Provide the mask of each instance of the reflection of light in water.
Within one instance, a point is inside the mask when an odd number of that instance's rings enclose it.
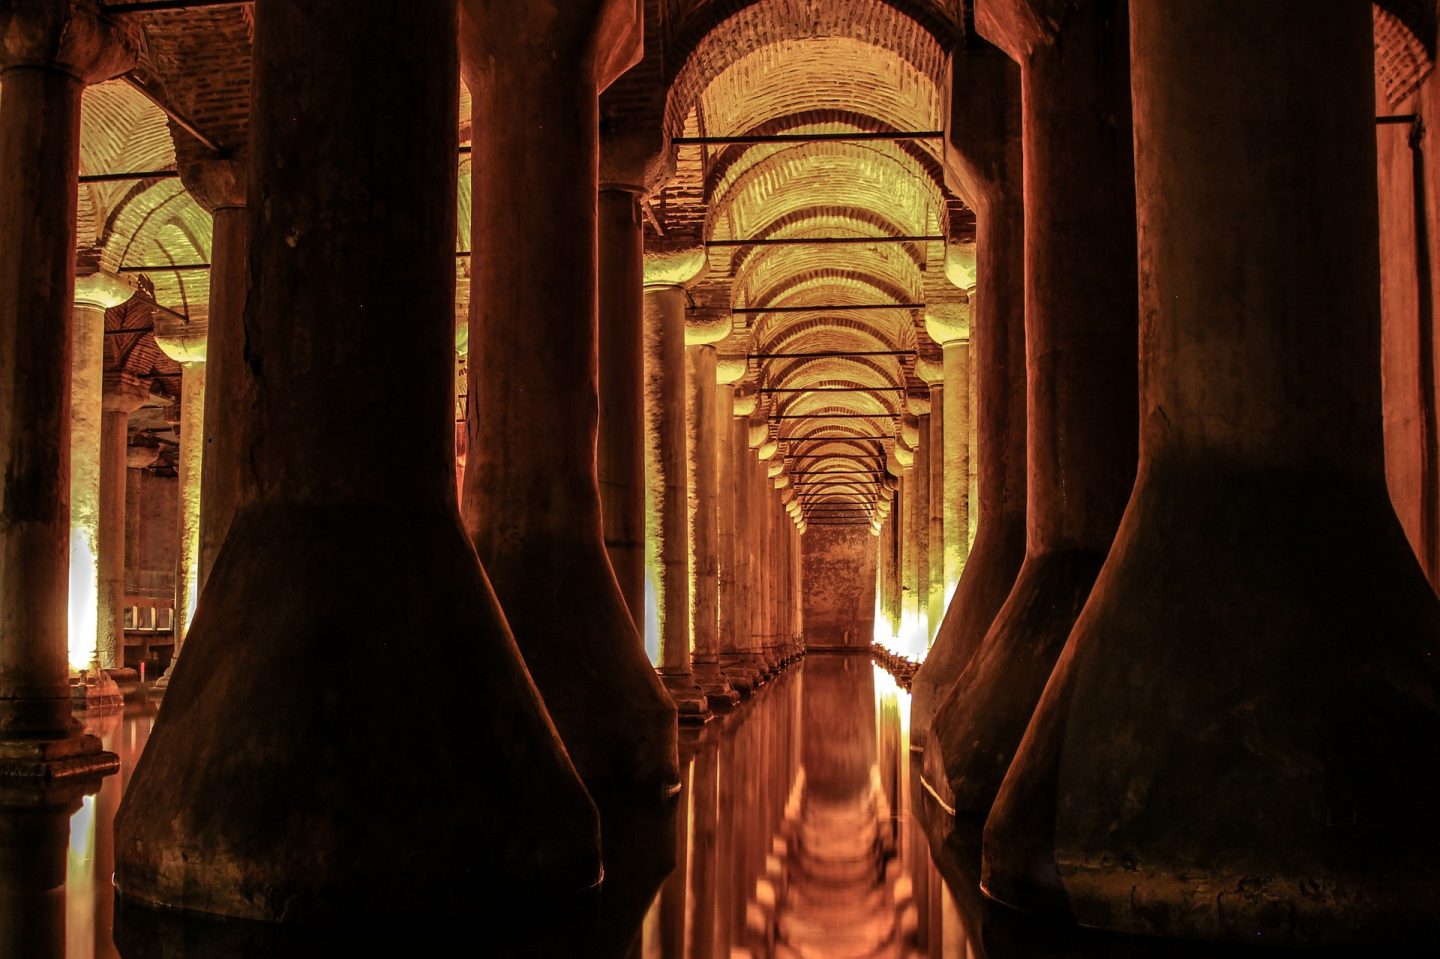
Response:
[[[71,816],[66,864],[66,938],[68,959],[79,959],[93,955],[95,936],[95,913],[94,876],[96,814],[95,796],[84,796],[80,808]]]
[[[911,659],[921,661],[925,659],[929,647],[928,620],[928,613],[908,610],[902,613],[898,652]]]
[[[98,606],[98,561],[94,543],[94,531],[82,528],[72,528],[70,540],[70,560],[67,655],[71,670],[81,670],[89,667],[95,655],[97,640]]]

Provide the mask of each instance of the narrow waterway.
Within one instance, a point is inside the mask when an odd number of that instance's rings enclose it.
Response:
[[[498,917],[478,901],[474,921],[396,922],[375,916],[373,927],[336,931],[294,931],[160,914],[117,901],[113,885],[113,816],[157,715],[149,703],[131,703],[122,714],[89,718],[88,724],[123,761],[95,795],[69,797],[0,791],[0,959],[82,959],[333,955],[352,950],[385,955],[563,956],[644,959],[970,959],[974,957],[1233,956],[1237,951],[1086,935],[1045,925],[987,904],[962,866],[966,855],[945,856],[944,881],[914,812],[917,777],[908,744],[908,694],[863,656],[810,655],[732,713],[683,736],[686,775],[678,802],[633,816],[606,836],[607,879],[598,901],[535,904],[535,908]]]

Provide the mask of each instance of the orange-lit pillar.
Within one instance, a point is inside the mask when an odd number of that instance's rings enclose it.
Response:
[[[105,337],[104,328],[106,311],[129,300],[136,290],[118,275],[101,272],[76,278],[71,340],[70,493],[69,659],[72,671],[95,665],[114,666],[115,648],[105,648],[115,640],[101,607],[101,532],[104,521],[103,454]]]
[[[525,0],[462,0],[462,50],[472,102],[472,283],[468,402],[471,410],[465,481],[465,521],[526,661],[573,761],[597,801],[667,796],[677,783],[675,707],[650,664],[605,550],[597,471],[598,386],[597,229],[599,93],[640,53],[639,5],[630,0],[586,0],[539,10]]]
[[[458,58],[455,12],[442,4],[400,5],[379,0],[256,0],[250,182],[265,201],[249,207],[253,285],[244,307],[246,336],[257,355],[255,420],[245,434],[257,489],[234,518],[159,716],[116,818],[117,885],[126,896],[169,907],[268,921],[334,923],[360,915],[463,915],[496,887],[473,866],[490,862],[518,896],[589,889],[600,879],[598,816],[551,726],[457,513],[453,485],[453,367]],[[375,665],[394,661],[402,636],[425,637],[402,648],[424,680],[387,689],[384,710],[373,709]],[[374,437],[404,434],[407,456],[376,455]],[[375,383],[404,382],[404,404]]]
[[[708,700],[695,681],[691,662],[689,513],[688,502],[688,442],[686,419],[685,297],[683,288],[674,285],[649,288],[645,293],[646,467],[648,482],[646,545],[650,583],[648,603],[653,603],[654,617],[647,615],[647,629],[653,632],[659,659],[658,672],[683,721],[704,720],[709,714]]]
[[[97,542],[98,562],[98,621],[97,658],[101,668],[124,667],[125,545],[129,450],[128,443],[128,419],[149,396],[148,384],[128,373],[106,375],[103,402],[100,477],[100,522]]]
[[[929,640],[932,644],[944,614],[947,595],[946,574],[947,528],[945,524],[946,478],[958,471],[961,476],[965,475],[965,462],[948,463],[946,459],[953,459],[947,444],[947,436],[963,442],[962,424],[954,424],[956,428],[951,429],[946,421],[945,397],[952,392],[947,387],[943,367],[938,364],[917,360],[916,368],[929,387],[929,430],[925,438],[928,447],[929,491],[927,538],[928,542],[928,584],[926,592]]]
[[[721,357],[717,364],[717,433],[719,441],[717,463],[718,566],[717,571],[718,632],[720,665],[725,677],[737,692],[747,696],[753,687],[753,677],[746,666],[740,625],[743,616],[742,573],[743,534],[739,528],[741,510],[737,476],[743,462],[741,458],[744,447],[743,424],[735,416],[735,385],[746,373],[746,364],[743,358]]]
[[[155,342],[173,360],[181,365],[178,474],[179,497],[178,501],[179,547],[177,556],[176,587],[173,627],[174,645],[169,667],[151,688],[157,696],[166,692],[183,649],[190,623],[198,604],[201,531],[201,502],[205,448],[204,438],[208,329],[206,321],[175,319],[156,315]]]
[[[645,445],[643,291],[643,236],[640,205],[643,188],[606,183],[598,193],[598,321],[599,349],[597,473],[600,490],[606,550],[631,617],[642,636],[645,622]]]
[[[752,546],[755,558],[755,613],[753,629],[757,651],[767,672],[772,675],[778,671],[779,664],[775,657],[772,637],[774,568],[771,550],[770,525],[772,506],[767,462],[758,458],[752,465],[752,480],[754,519],[754,533]],[[771,445],[768,440],[759,448],[762,453]]]
[[[1014,30],[997,38],[1021,64],[1024,157],[1028,484],[1026,557],[1008,598],[971,657],[960,669],[935,713],[926,758],[926,780],[973,829],[983,819],[1111,544],[1134,482],[1138,440],[1138,311],[1133,168],[1126,4],[1109,0],[986,0],[992,16],[1006,16]],[[1039,30],[1017,26],[1019,17],[1035,16]],[[1082,233],[1095,239],[1082,247],[1073,238]]]
[[[711,344],[728,335],[731,323],[728,314],[721,314],[722,323],[707,323],[704,331],[698,322],[687,323],[687,414],[690,538],[690,613],[694,678],[713,709],[734,705],[740,698],[722,672],[719,654],[718,560],[719,543],[718,515],[718,462],[719,424],[717,413],[716,348]]]
[[[67,644],[67,589],[69,564],[71,347],[81,99],[84,85],[117,75],[133,64],[138,45],[136,32],[120,32],[92,1],[71,3],[8,5],[0,23],[0,266],[0,472],[4,477],[4,495],[0,497],[0,754],[0,774],[44,779],[115,770],[116,756],[102,751],[99,738],[82,734],[70,714]],[[87,653],[94,643],[93,631],[85,640]]]
[[[751,392],[735,398],[736,455],[734,480],[736,501],[737,607],[736,629],[738,634],[737,645],[742,651],[744,668],[752,678],[752,685],[763,684],[766,674],[764,659],[755,634],[759,568],[756,550],[755,515],[759,508],[753,482],[755,457],[751,451],[759,446],[766,431],[763,424],[754,424],[751,419],[758,407],[759,393]]]
[[[972,269],[976,280],[969,323],[975,385],[973,390],[976,485],[970,512],[977,532],[930,655],[912,680],[911,739],[918,747],[924,744],[934,712],[980,644],[1013,585],[1024,557],[1026,504],[1026,374],[1024,308],[1024,215],[1019,67],[1000,50],[983,44],[954,51],[949,66],[946,152],[948,173],[977,216],[976,262],[959,264],[957,283],[965,284]]]
[[[1142,307],[1142,439],[1139,477],[1119,534],[1005,780],[985,832],[986,889],[1018,904],[1061,908],[1085,924],[1139,933],[1354,948],[1426,935],[1440,911],[1434,868],[1440,845],[1434,812],[1440,793],[1440,670],[1440,608],[1389,502],[1384,469],[1380,359],[1379,248],[1371,4],[1353,0],[1330,4],[1321,17],[1303,0],[1174,2],[1130,0]]]

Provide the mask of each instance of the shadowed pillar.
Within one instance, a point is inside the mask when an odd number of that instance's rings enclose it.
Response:
[[[106,374],[103,399],[100,477],[100,523],[98,540],[98,625],[97,658],[101,668],[124,667],[125,547],[129,451],[128,442],[128,419],[149,397],[149,385],[131,373]]]
[[[597,288],[598,94],[640,53],[638,10],[633,0],[596,0],[538,7],[524,0],[463,0],[460,24],[473,113],[472,286],[468,397],[470,433],[465,479],[465,520],[530,670],[574,762],[597,801],[661,798],[678,783],[674,705],[651,667],[606,553],[596,469],[598,406]]]
[[[101,530],[104,521],[103,508],[102,455],[105,383],[104,323],[107,310],[127,302],[134,294],[134,288],[117,275],[102,272],[76,278],[72,327],[70,445],[69,661],[72,669],[88,668],[98,660],[101,666],[113,666],[114,649],[103,649],[113,638],[104,621],[100,594]]]
[[[718,473],[719,420],[717,416],[716,349],[712,342],[729,334],[729,314],[722,314],[723,322],[708,325],[721,328],[712,333],[699,331],[696,323],[687,323],[687,364],[687,421],[689,464],[690,561],[692,658],[695,680],[705,694],[712,709],[734,705],[740,698],[723,674],[719,656],[718,555],[719,548]]]
[[[380,915],[473,916],[478,905],[588,889],[600,878],[597,816],[550,723],[459,518],[454,493],[453,354],[458,62],[454,9],[445,4],[406,6],[372,0],[257,1],[250,181],[266,202],[250,206],[251,282],[243,324],[254,355],[255,422],[244,432],[257,489],[235,516],[147,747],[132,777],[117,819],[117,885],[124,895],[149,903],[258,920],[320,923]],[[392,684],[375,709],[375,669],[398,658],[424,682]],[[375,435],[406,435],[406,457],[376,454]],[[374,384],[393,379],[407,384],[404,404]]]
[[[0,226],[0,473],[5,481],[0,502],[0,776],[49,778],[114,771],[119,760],[101,750],[99,738],[81,733],[70,713],[67,601],[70,530],[70,481],[71,349],[81,101],[84,84],[111,78],[132,66],[139,41],[135,32],[120,32],[93,3],[29,2],[0,9]],[[95,643],[93,609],[90,634],[83,639],[87,658]]]
[[[1019,67],[997,48],[985,46],[955,50],[949,64],[946,152],[947,172],[977,217],[976,288],[971,300],[970,334],[974,353],[977,458],[976,536],[930,654],[912,679],[911,738],[913,748],[924,748],[934,713],[977,649],[1013,586],[1025,554],[1026,490],[1026,405],[1024,227]]]
[[[958,438],[964,435],[959,429],[950,429],[946,421],[945,397],[948,393],[943,365],[917,357],[915,372],[929,387],[929,430],[926,436],[930,491],[927,521],[928,584],[924,595],[929,631],[927,639],[932,645],[945,611],[946,590],[945,491],[946,477],[954,474],[946,460],[947,452],[946,437],[952,434]],[[963,473],[965,463],[959,462],[955,466]]]
[[[989,0],[976,9],[985,32],[1002,36],[1010,53],[1021,63],[1024,111],[1029,495],[1026,558],[1008,599],[934,716],[925,767],[925,780],[942,796],[952,796],[957,816],[978,828],[991,804],[1052,669],[1110,547],[1133,482],[1137,447],[1137,284],[1126,4],[1121,0],[1089,0],[1078,5],[1047,0]]]
[[[181,366],[179,430],[180,447],[177,460],[179,541],[173,626],[174,646],[169,666],[150,691],[160,696],[166,692],[187,638],[190,623],[198,606],[201,532],[201,499],[205,449],[204,438],[208,329],[207,322],[156,315],[155,342],[167,355]]]
[[[688,442],[686,423],[684,320],[684,290],[678,286],[649,288],[645,295],[645,332],[647,467],[649,486],[646,540],[655,614],[652,626],[659,653],[659,674],[675,703],[682,721],[706,720],[710,714],[705,694],[695,682],[691,664],[689,519],[687,470]]]
[[[1413,555],[1387,496],[1382,447],[1378,230],[1370,4],[1354,0],[1328,4],[1323,17],[1302,0],[1255,4],[1232,0],[1134,0],[1131,31],[1141,258],[1143,425],[1140,477],[1113,549],[1035,714],[987,823],[984,851],[986,887],[1008,902],[1066,910],[1085,924],[1148,934],[1312,945],[1418,941],[1440,922],[1440,825],[1434,813],[1440,792],[1440,607]]]
[[[753,529],[754,497],[751,417],[755,414],[761,394],[752,390],[734,397],[734,443],[733,481],[735,494],[736,613],[734,627],[743,670],[749,675],[752,688],[763,684],[766,677],[763,656],[757,646],[753,628],[756,599],[756,578],[759,574],[754,548]]]
[[[254,492],[250,466],[242,457],[248,443],[242,432],[250,418],[253,399],[247,363],[243,314],[248,286],[248,217],[246,208],[245,171],[243,162],[229,159],[181,163],[184,186],[213,216],[207,331],[205,348],[202,426],[203,468],[199,482],[196,592],[201,593],[238,508]],[[182,382],[182,401],[188,395]]]
[[[638,189],[607,186],[598,193],[599,412],[597,448],[597,472],[600,489],[606,550],[636,630],[643,635],[645,610],[645,533],[643,233]]]

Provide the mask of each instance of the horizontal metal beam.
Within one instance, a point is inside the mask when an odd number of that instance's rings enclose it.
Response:
[[[748,359],[787,359],[846,358],[905,356],[915,356],[916,350],[892,350],[888,351],[833,351],[756,353],[748,354]]]
[[[934,234],[932,235],[916,235],[849,237],[838,236],[816,237],[755,238],[726,240],[706,240],[704,246],[714,248],[731,248],[751,246],[851,245],[882,244],[901,244],[944,241],[945,235]]]
[[[794,441],[877,441],[894,439],[894,435],[835,435],[819,436],[808,434],[804,435],[779,436],[779,440]]]
[[[81,183],[122,182],[152,179],[174,179],[180,176],[179,172],[175,170],[155,170],[147,171],[107,173],[81,175],[77,181]]]
[[[866,454],[854,453],[795,454],[785,457],[785,461],[815,459],[842,459],[871,460],[885,457],[883,452],[865,453]]]
[[[172,121],[200,144],[213,153],[223,156],[227,153],[224,147],[201,131],[189,117],[181,113],[170,104],[163,99],[138,76],[132,71],[123,75],[122,79],[148,99]],[[139,6],[134,4],[120,6]],[[115,12],[117,8],[108,8]]]
[[[210,263],[186,263],[184,264],[149,265],[140,265],[120,266],[116,268],[116,273],[173,272],[186,272],[208,270],[212,267]]]
[[[807,420],[830,419],[870,419],[893,418],[899,414],[893,413],[824,413],[786,414],[782,413],[769,416],[768,420]]]
[[[141,0],[141,2],[109,3],[102,5],[103,11],[114,14],[127,14],[168,11],[221,6],[234,6],[243,5],[249,0]]]
[[[796,306],[741,308],[730,309],[733,315],[782,314],[790,314],[816,312],[854,312],[884,310],[912,310],[926,308],[924,303],[899,303],[885,304],[874,303],[870,304],[839,304],[812,306]]]
[[[154,327],[149,327],[118,329],[108,329],[103,331],[105,336],[135,334],[142,334],[154,332]]]
[[[865,387],[790,387],[786,388],[774,387],[759,388],[756,392],[774,394],[817,393],[861,393],[884,392],[905,392],[908,387],[893,385],[887,386]]]
[[[699,145],[748,145],[829,142],[866,142],[870,141],[895,142],[937,140],[943,139],[943,131],[917,131],[873,132],[857,131],[856,132],[834,133],[757,134],[729,136],[682,136],[672,138],[672,143],[682,146]]]

